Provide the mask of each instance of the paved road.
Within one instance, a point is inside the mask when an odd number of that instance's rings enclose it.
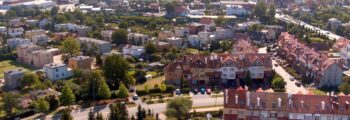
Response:
[[[311,25],[302,21],[295,19],[288,15],[284,14],[280,14],[276,13],[275,18],[282,21],[289,23],[292,23],[298,25],[300,24],[301,25],[305,28],[311,29],[311,30],[315,32],[319,31],[321,34],[326,35],[329,39],[333,39],[337,40],[341,38],[344,38],[340,36],[333,33],[319,28]]]
[[[274,60],[272,60],[273,66],[273,68],[276,72],[277,73],[282,77],[287,84],[286,85],[286,92],[289,93],[298,93],[300,91],[304,93],[307,93],[307,90],[302,86],[299,87],[295,85],[296,80],[292,81],[291,82],[290,77],[293,77],[287,72],[279,65],[277,67],[274,65],[278,63]]]
[[[223,103],[223,97],[214,98],[209,96],[210,95],[194,95],[192,96],[193,106],[203,106],[222,105]],[[96,112],[98,112],[97,111],[101,113],[106,117],[108,116],[109,110],[108,106],[95,106],[95,107],[83,109],[80,109],[72,111],[71,115],[73,116],[75,120],[84,120],[88,119],[88,114],[90,110],[91,109]],[[148,104],[142,103],[139,99],[137,102],[136,100],[136,104],[140,104],[147,109],[151,109],[153,112],[154,113],[160,113],[160,118],[161,120],[165,120],[166,117],[162,114],[161,113],[165,112],[166,108],[166,103],[156,104],[146,105]],[[132,108],[128,108],[129,115],[135,115],[137,111],[137,107],[130,107]],[[54,115],[50,115],[46,117],[46,120],[58,120],[60,115],[52,116]]]

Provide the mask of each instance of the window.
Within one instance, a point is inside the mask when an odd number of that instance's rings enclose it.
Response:
[[[276,118],[277,117],[277,113],[270,113],[270,117],[272,118]]]
[[[224,68],[223,67],[223,71],[226,71],[228,69]]]
[[[244,111],[240,111],[237,113],[241,116],[244,115]]]
[[[62,77],[66,76],[64,75],[66,74],[62,73]]]
[[[58,71],[58,69],[54,69],[56,70],[57,73]]]
[[[234,68],[230,68],[231,71],[234,71]]]
[[[60,77],[59,76],[59,74],[56,74],[56,78]]]
[[[304,120],[312,120],[312,116],[304,116]]]

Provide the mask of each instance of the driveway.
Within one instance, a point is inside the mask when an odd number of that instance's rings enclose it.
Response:
[[[278,74],[283,78],[286,83],[287,83],[285,87],[286,87],[286,92],[289,93],[294,93],[294,94],[299,92],[300,91],[304,93],[307,93],[307,90],[302,86],[299,87],[295,85],[296,80],[292,81],[291,82],[290,77],[293,77],[287,72],[279,65],[277,67],[274,65],[278,63],[274,60],[272,60],[273,66],[273,68],[277,74]]]

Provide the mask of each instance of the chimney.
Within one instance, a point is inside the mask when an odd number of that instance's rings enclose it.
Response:
[[[301,107],[303,110],[304,106],[304,102],[305,101],[301,100]]]
[[[238,95],[236,93],[235,98],[235,104],[238,104]]]
[[[278,107],[281,108],[281,102],[282,102],[281,98],[278,98]]]
[[[228,94],[228,89],[225,89],[225,104],[229,103],[228,102],[228,97],[227,92]]]
[[[260,97],[257,97],[257,106],[260,107]]]
[[[247,91],[247,103],[246,103],[248,107],[250,104],[250,93],[251,92]]]
[[[321,103],[322,107],[321,105],[323,111],[324,109],[325,111],[325,102],[323,100]]]

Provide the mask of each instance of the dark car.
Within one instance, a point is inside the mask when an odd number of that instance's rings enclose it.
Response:
[[[137,94],[133,94],[135,95],[131,98],[134,100],[138,100],[138,98],[139,98]]]
[[[180,89],[176,89],[175,92],[176,95],[180,95],[181,94],[181,90]]]
[[[198,89],[193,89],[193,94],[197,95],[198,93]]]
[[[301,86],[301,83],[297,82],[294,84],[299,87]]]
[[[205,88],[201,88],[200,90],[201,94],[205,94],[206,91]]]

